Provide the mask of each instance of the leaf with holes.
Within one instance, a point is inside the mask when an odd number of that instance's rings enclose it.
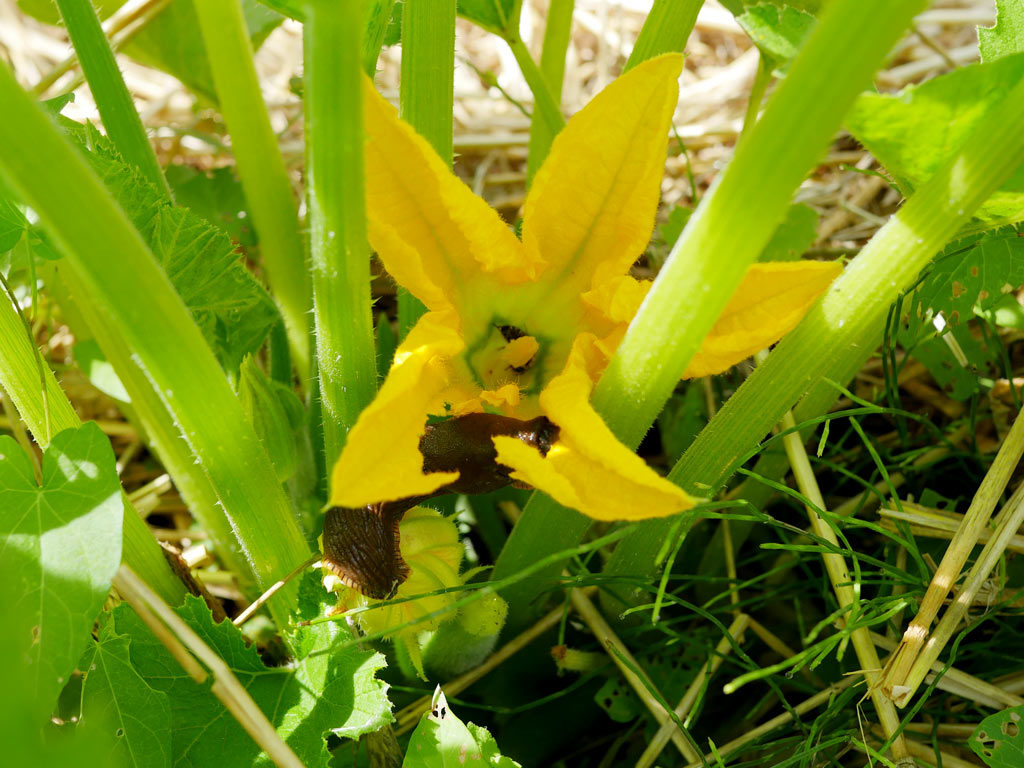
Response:
[[[150,687],[131,664],[129,650],[130,638],[115,634],[112,622],[107,621],[100,630],[99,639],[91,643],[79,666],[84,673],[80,727],[112,727],[119,763],[134,768],[158,768],[171,765],[171,734],[170,705],[167,695]]]
[[[1021,719],[1024,714],[1024,706],[1018,706],[989,716],[983,719],[969,740],[970,747],[990,768],[1020,768],[1024,763],[1024,733],[1021,726]]]
[[[951,157],[956,154],[974,129],[1024,76],[1024,54],[1014,54],[989,63],[967,66],[891,95],[865,93],[858,99],[846,120],[847,128],[879,161],[892,176],[905,196],[925,182]],[[1024,216],[1024,168],[1020,168],[975,213],[977,218],[986,220],[1007,218],[1015,221]]]
[[[940,385],[951,386],[953,398],[965,399],[978,389],[978,375],[990,375],[999,356],[994,337],[991,343],[976,336],[967,326],[967,322],[977,314],[992,316],[995,309],[1004,308],[1005,299],[1014,297],[1024,280],[1024,238],[1019,230],[1011,227],[963,239],[952,244],[937,258],[917,289],[904,305],[896,337],[898,342],[930,370]]]
[[[444,695],[439,685],[435,690],[430,712],[425,713],[410,739],[402,768],[519,768],[519,764],[507,757],[501,755],[493,736],[484,728],[462,722],[449,708]]]
[[[995,25],[990,28],[978,27],[979,49],[982,61],[989,62],[1008,55],[1024,52],[1024,6],[1017,0],[996,0],[997,17]]]
[[[124,509],[111,444],[94,422],[56,434],[42,458],[42,486],[37,484],[32,461],[11,437],[0,437],[0,564],[13,581],[3,586],[19,597],[15,609],[30,614],[33,638],[27,657],[41,709],[49,712],[90,639],[90,630],[104,603],[121,556],[121,531]]]
[[[307,768],[326,766],[330,758],[326,738],[330,732],[350,739],[378,729],[392,719],[385,684],[376,679],[376,672],[385,665],[382,655],[343,645],[352,637],[347,627],[335,621],[301,629],[293,645],[301,650],[299,659],[285,666],[267,667],[239,630],[227,621],[216,623],[204,601],[190,597],[177,612],[208,645],[229,665],[236,677]],[[273,764],[206,685],[196,685],[128,606],[122,605],[113,611],[114,631],[130,638],[129,654],[133,666],[152,688],[167,695],[170,703],[171,752],[174,765],[216,765],[220,768],[246,768]]]

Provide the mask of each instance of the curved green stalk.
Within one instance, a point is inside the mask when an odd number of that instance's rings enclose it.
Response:
[[[684,488],[693,489],[699,485],[705,495],[721,487],[742,461],[802,393],[811,392],[797,412],[798,420],[809,415],[805,411],[827,408],[830,385],[825,379],[842,380],[849,377],[875,348],[862,346],[868,339],[878,340],[889,306],[909,287],[932,258],[952,239],[975,211],[1024,160],[1024,134],[1018,128],[1024,117],[1024,82],[1020,83],[977,127],[961,151],[916,192],[862,250],[816,306],[753,373],[700,434],[668,476]],[[650,521],[621,543],[606,567],[606,573],[649,573],[671,521]]]
[[[185,444],[194,464],[183,472],[206,477],[216,492],[218,506],[206,511],[215,535],[227,528],[242,551],[242,574],[251,573],[260,588],[270,585],[309,556],[308,548],[268,458],[197,326],[149,249],[94,172],[52,123],[47,114],[19,87],[7,68],[0,66],[0,99],[7,112],[0,126],[0,169],[36,213],[65,256],[66,268],[77,281],[79,307],[106,321],[104,328],[93,327],[102,348],[116,368],[147,428],[176,429],[173,451]],[[280,624],[286,621],[296,590],[285,588],[271,602],[271,611]],[[150,409],[148,420],[142,408]]]
[[[263,265],[273,294],[285,323],[293,361],[303,388],[307,386],[310,373],[310,327],[308,316],[311,305],[311,290],[293,191],[261,92],[253,61],[253,51],[239,0],[203,0],[194,3],[218,97],[220,109],[229,132],[239,175],[259,238]]]
[[[305,91],[307,182],[317,364],[327,466],[332,466],[361,410],[374,398],[377,377],[370,290],[370,261],[366,230],[362,93],[363,83],[361,44],[364,5],[362,0],[311,0],[305,4]]]
[[[822,152],[857,94],[869,83],[872,73],[917,11],[927,4],[922,0],[903,1],[895,8],[885,0],[833,0],[749,135],[739,145],[732,161],[703,199],[681,235],[596,388],[593,399],[594,406],[621,441],[635,449],[662,408],[697,349],[746,272],[785,215],[794,190]],[[495,578],[508,574],[508,569],[573,543],[570,538],[586,530],[586,523],[558,513],[553,501],[542,499],[529,503],[495,568]],[[542,582],[540,578],[505,594],[515,612],[523,610]],[[550,524],[552,514],[567,530],[557,531]],[[540,577],[557,574],[556,568]]]
[[[153,185],[170,199],[171,193],[124,81],[94,8],[89,0],[56,0],[108,135],[127,162],[134,164]]]

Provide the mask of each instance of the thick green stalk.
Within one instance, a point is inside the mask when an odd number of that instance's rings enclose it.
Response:
[[[540,70],[555,100],[560,104],[563,86],[566,54],[571,34],[574,5],[575,0],[551,0],[547,16],[540,65]],[[551,133],[545,120],[531,120],[528,156],[527,178],[529,183],[549,152],[555,134]]]
[[[305,124],[307,163],[307,181],[317,363],[327,466],[332,466],[360,412],[372,399],[376,391],[377,377],[370,290],[370,262],[366,226],[362,92],[363,84],[361,45],[364,0],[311,0],[305,4]]]
[[[699,486],[705,494],[721,487],[742,461],[801,394],[810,390],[806,410],[814,410],[827,405],[828,378],[842,380],[875,349],[862,346],[867,339],[877,340],[890,305],[913,281],[938,251],[968,222],[972,214],[1024,160],[1024,134],[1018,128],[1024,117],[1024,82],[1020,83],[976,128],[962,150],[916,192],[862,250],[816,306],[751,375],[702,432],[673,469],[669,477],[688,490]],[[621,543],[605,569],[616,574],[649,572],[670,521],[650,521]],[[802,406],[797,412],[798,420],[805,417]]]
[[[624,67],[624,72],[642,62],[661,54],[671,52],[682,52],[696,21],[703,0],[654,0],[652,8],[642,28],[635,45]]]
[[[219,516],[221,526],[229,526],[244,554],[244,566],[264,588],[289,572],[310,553],[269,460],[197,326],[149,249],[101,182],[82,157],[58,131],[44,111],[17,85],[8,69],[0,67],[0,100],[5,106],[5,118],[0,124],[0,170],[34,210],[65,256],[66,268],[79,284],[78,306],[110,321],[105,328],[92,327],[140,412],[156,398],[163,412],[156,422],[173,425],[194,456],[195,472],[203,473],[216,491],[218,508],[206,512]],[[270,602],[277,621],[284,622],[296,591],[287,588]],[[131,353],[130,361],[117,357],[123,350]]]
[[[453,163],[453,120],[454,56],[456,0],[405,0],[402,19],[402,49],[400,95],[400,113],[434,148],[448,166]],[[401,288],[398,294],[399,335],[402,339],[425,310],[424,304]]]
[[[57,0],[57,4],[80,62],[107,133],[126,161],[135,165],[152,184],[169,198],[171,193],[126,86],[98,17],[90,0]]]
[[[749,135],[737,148],[732,161],[703,199],[676,244],[596,388],[593,405],[623,443],[637,447],[753,260],[759,255],[788,209],[793,191],[822,152],[857,94],[869,83],[872,72],[926,1],[906,0],[895,7],[885,0],[833,0]],[[506,576],[511,568],[566,546],[567,537],[586,530],[585,520],[568,523],[566,533],[554,531],[549,521],[556,504],[541,499],[528,506],[496,565],[495,578]],[[535,590],[559,571],[553,568],[504,595],[517,612],[536,596]]]
[[[80,426],[81,422],[49,367],[45,367],[29,338],[26,326],[14,307],[3,294],[0,298],[0,386],[8,395],[37,442],[44,449],[58,432]],[[179,604],[185,595],[184,585],[172,572],[157,542],[138,513],[126,498],[123,530],[122,559],[173,606]]]
[[[261,92],[253,61],[253,51],[239,0],[203,0],[194,4],[205,44],[222,114],[230,134],[233,154],[255,227],[259,235],[262,260],[272,292],[285,322],[293,361],[304,389],[310,372],[310,342],[308,313],[311,307],[311,290],[293,191]]]

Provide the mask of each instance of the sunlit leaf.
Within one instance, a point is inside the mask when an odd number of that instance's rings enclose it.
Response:
[[[99,639],[93,642],[79,665],[84,674],[80,727],[89,728],[96,720],[99,727],[113,727],[115,750],[121,764],[137,768],[160,768],[171,765],[170,705],[167,695],[150,687],[132,666],[129,653],[129,638],[115,634],[109,620],[101,629]]]
[[[996,23],[992,28],[978,27],[979,49],[982,61],[988,62],[1017,53],[1024,52],[1024,6],[1017,0],[996,0],[996,8],[997,12]]]
[[[0,555],[0,562],[13,582],[3,587],[19,597],[14,609],[30,614],[32,639],[27,656],[33,682],[43,712],[50,710],[88,643],[93,622],[102,607],[121,556],[121,528],[124,508],[110,443],[94,422],[56,434],[42,458],[42,485],[37,485],[32,461],[11,437],[0,437]]]
[[[471,723],[465,724],[452,712],[439,685],[434,695],[430,712],[425,713],[410,739],[402,768],[518,768],[519,764],[507,757],[501,755],[494,739],[487,730]]]
[[[325,740],[330,732],[350,738],[378,729],[391,719],[390,705],[385,694],[386,686],[374,676],[385,663],[381,655],[354,647],[338,648],[352,637],[346,625],[335,621],[302,629],[298,642],[300,658],[286,666],[267,667],[237,628],[227,621],[215,623],[204,601],[189,597],[178,612],[206,643],[225,660],[245,688],[307,768],[326,766],[330,757]],[[130,637],[129,655],[133,666],[150,687],[169,696],[173,764],[178,765],[216,765],[220,768],[244,768],[273,764],[209,689],[209,685],[197,686],[128,606],[120,606],[113,612],[115,632]]]
[[[1021,719],[1024,714],[1024,707],[1019,706],[998,712],[983,719],[969,740],[970,746],[986,765],[992,768],[1018,768],[1024,764],[1024,730],[1021,726]]]
[[[892,95],[866,93],[860,97],[847,117],[847,128],[878,160],[893,177],[905,196],[929,179],[942,164],[957,152],[980,121],[999,103],[1024,75],[1024,54],[1014,54],[990,63],[967,66]],[[1024,168],[1019,168],[975,214],[980,219],[1018,219],[1024,216]]]

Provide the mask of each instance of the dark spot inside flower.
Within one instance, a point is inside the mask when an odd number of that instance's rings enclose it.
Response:
[[[499,325],[497,328],[507,343],[526,335],[526,333],[517,327],[510,325]]]

